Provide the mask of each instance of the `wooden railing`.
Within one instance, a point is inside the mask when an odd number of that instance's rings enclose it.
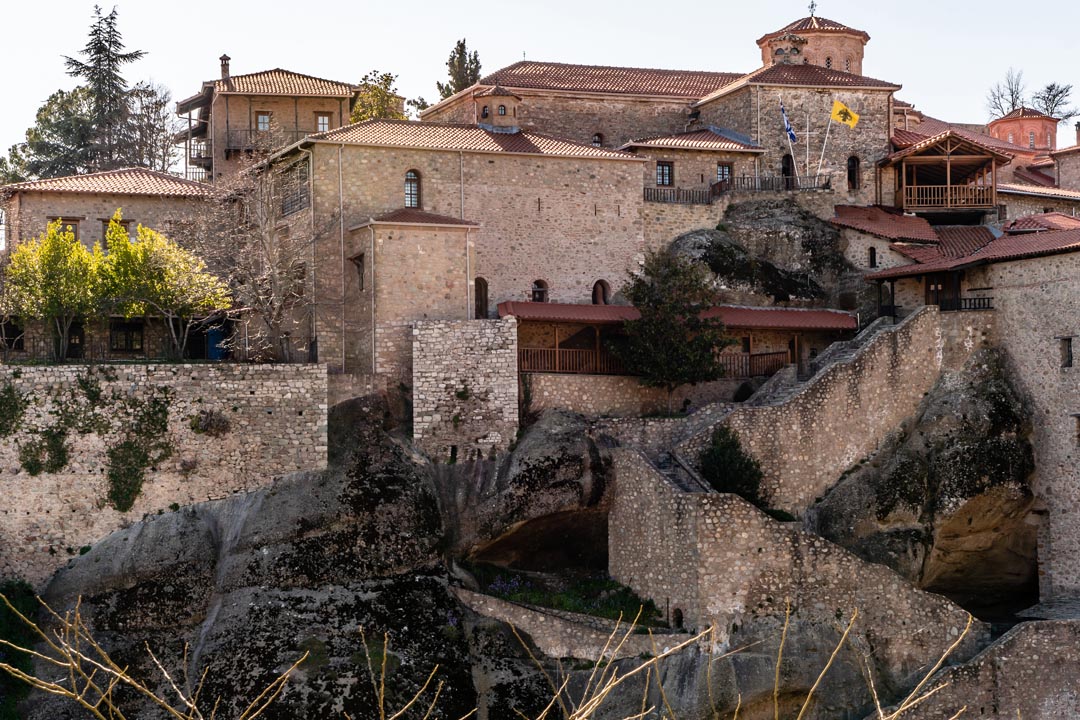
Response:
[[[657,187],[645,187],[644,192],[644,201],[649,202],[676,204],[711,204],[713,197],[709,189],[692,189]]]
[[[618,358],[606,350],[590,350],[543,348],[519,348],[519,371],[524,372],[586,374],[619,375],[627,374]]]
[[[724,376],[728,378],[744,378],[772,376],[789,363],[789,353],[785,351],[778,352],[753,354],[745,353],[721,353],[719,358],[725,371]]]
[[[954,298],[940,300],[939,307],[941,311],[968,311],[989,310],[993,309],[993,297],[968,297],[958,299]]]
[[[919,208],[968,208],[993,207],[994,201],[994,187],[987,185],[917,185],[903,187],[903,205],[904,209]]]
[[[830,188],[828,176],[786,177],[772,177],[738,176],[711,185],[708,189],[693,189],[658,187],[644,187],[644,201],[649,202],[676,204],[710,204],[723,195],[731,193],[782,192],[794,192]]]

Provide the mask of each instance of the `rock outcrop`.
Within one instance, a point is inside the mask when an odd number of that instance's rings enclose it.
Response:
[[[812,508],[808,520],[814,530],[865,559],[888,565],[918,586],[946,594],[971,610],[993,610],[1004,604],[1019,608],[1036,601],[1036,516],[1033,512],[1034,498],[1028,480],[1035,468],[1024,404],[1007,381],[1001,357],[994,350],[977,351],[961,372],[945,373],[924,401],[915,420],[882,449],[858,466]]]

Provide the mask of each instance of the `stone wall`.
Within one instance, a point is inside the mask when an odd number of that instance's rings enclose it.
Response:
[[[645,168],[644,182],[646,187],[657,187],[656,162],[661,161],[671,162],[673,166],[672,187],[676,188],[702,190],[710,188],[717,180],[718,164],[732,165],[731,177],[753,176],[755,167],[755,154],[746,152],[708,151],[643,147],[634,150],[639,154],[648,158]]]
[[[997,344],[1007,352],[1011,378],[1031,402],[1032,444],[1035,449],[1036,472],[1033,488],[1046,513],[1039,533],[1040,597],[1046,599],[1075,596],[1080,587],[1080,487],[1077,483],[1077,470],[1080,459],[1080,337],[1080,295],[1076,290],[1076,280],[1080,275],[1080,252],[991,265],[988,284],[993,287]],[[1073,367],[1064,367],[1062,347],[1067,337],[1073,338]]]
[[[687,629],[702,628],[714,622],[724,635],[757,618],[783,617],[787,600],[791,603],[795,625],[802,621],[834,623],[858,609],[862,618],[851,636],[857,647],[870,640],[878,671],[891,674],[890,682],[900,686],[917,668],[937,659],[964,627],[968,614],[941,596],[919,591],[885,566],[864,562],[837,546],[786,523],[777,522],[735,495],[683,492],[659,473],[637,451],[613,449],[615,496],[609,520],[609,559],[611,576],[651,599],[661,608],[681,609]],[[973,647],[986,640],[985,628],[978,627],[958,654],[970,656]]]
[[[912,414],[937,379],[942,365],[942,335],[937,308],[925,308],[894,329],[881,332],[851,359],[828,365],[791,395],[771,404],[738,406],[723,422],[737,432],[744,447],[760,462],[764,475],[763,490],[771,505],[798,515],[835,482],[843,472],[874,450],[882,440]],[[711,438],[711,427],[681,443],[678,450],[688,460],[694,463]]]
[[[1080,191],[1080,152],[1070,152],[1055,157],[1055,167],[1058,186],[1064,189],[1076,191]]]
[[[662,388],[651,388],[642,385],[637,377],[628,376],[530,373],[521,375],[523,385],[528,383],[531,402],[530,409],[534,411],[558,408],[590,416],[630,417],[669,412],[668,392]],[[746,379],[731,379],[676,388],[669,403],[671,411],[692,411],[710,403],[730,401]]]
[[[517,323],[513,317],[502,320],[428,321],[416,323],[412,336],[412,371],[413,433],[416,444],[437,460],[459,459],[463,461],[481,453],[506,449],[516,438],[518,427]]]
[[[0,440],[0,489],[6,500],[0,508],[0,576],[19,575],[40,583],[78,549],[147,514],[248,490],[267,484],[273,476],[297,470],[325,468],[327,458],[327,378],[325,365],[220,365],[176,365],[64,366],[0,366],[0,387],[9,383],[30,402],[17,432]],[[174,452],[147,472],[146,480],[130,512],[119,512],[107,503],[107,452],[135,428],[130,422],[103,422],[121,417],[132,401],[144,400],[167,389],[169,398],[167,439]],[[67,432],[68,461],[61,471],[31,476],[20,464],[20,450],[39,438],[38,433],[76,415],[61,409],[61,404],[94,408],[91,414],[80,415],[103,429],[84,433],[74,427]],[[227,420],[227,427],[220,433],[198,432],[191,427],[191,417],[210,411]],[[92,404],[88,390],[96,383],[100,389],[99,399]]]
[[[990,309],[980,311],[948,312],[939,312],[939,322],[941,327],[943,342],[943,350],[942,365],[945,370],[960,370],[966,361],[976,350],[989,347],[994,343],[996,335],[996,313]]]
[[[1004,217],[998,217],[999,222],[1003,222],[1027,215],[1049,212],[1061,212],[1068,215],[1075,215],[1080,213],[1080,199],[1062,198],[1007,192],[999,190],[997,197],[999,205],[1005,208]]]

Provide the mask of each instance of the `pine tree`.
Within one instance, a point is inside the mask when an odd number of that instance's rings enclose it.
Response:
[[[447,61],[447,67],[450,80],[447,84],[437,82],[437,89],[443,99],[447,98],[477,83],[480,77],[481,65],[476,51],[470,53],[466,46],[466,40],[463,38],[457,42]]]
[[[85,61],[65,56],[68,74],[82,79],[90,95],[91,107],[90,117],[93,127],[93,162],[96,170],[109,170],[129,163],[126,150],[129,131],[128,121],[130,112],[128,86],[121,72],[122,67],[145,56],[145,51],[123,52],[125,46],[117,26],[117,11],[115,7],[107,15],[103,15],[100,6],[94,6],[95,19],[90,29],[88,42],[81,53]]]

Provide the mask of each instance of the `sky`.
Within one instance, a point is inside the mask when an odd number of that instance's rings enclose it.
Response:
[[[229,53],[233,75],[280,67],[325,78],[355,82],[372,69],[396,73],[398,92],[408,98],[437,99],[435,81],[446,81],[446,60],[457,39],[466,38],[469,49],[478,51],[485,74],[522,59],[608,65],[747,72],[761,65],[756,39],[810,13],[803,0],[665,2],[630,0],[458,0],[379,1],[229,0],[124,0],[118,2],[119,26],[128,49],[147,50],[147,56],[125,69],[129,83],[148,78],[171,89],[175,100],[196,94],[202,82],[219,76],[218,56]],[[864,59],[864,75],[904,85],[897,96],[933,117],[958,122],[986,122],[986,90],[1012,67],[1022,70],[1030,91],[1051,82],[1077,84],[1074,101],[1080,104],[1080,69],[1069,30],[1080,20],[1080,5],[1072,0],[1049,0],[1023,18],[1024,6],[997,0],[955,2],[951,0],[820,0],[816,14],[868,32],[871,37]],[[63,55],[76,55],[85,44],[94,4],[77,0],[5,0],[0,6],[0,49],[8,60],[0,125],[0,150],[22,140],[44,98],[59,88],[70,89],[76,83],[65,74]],[[1076,144],[1072,123],[1059,127],[1059,147]]]

